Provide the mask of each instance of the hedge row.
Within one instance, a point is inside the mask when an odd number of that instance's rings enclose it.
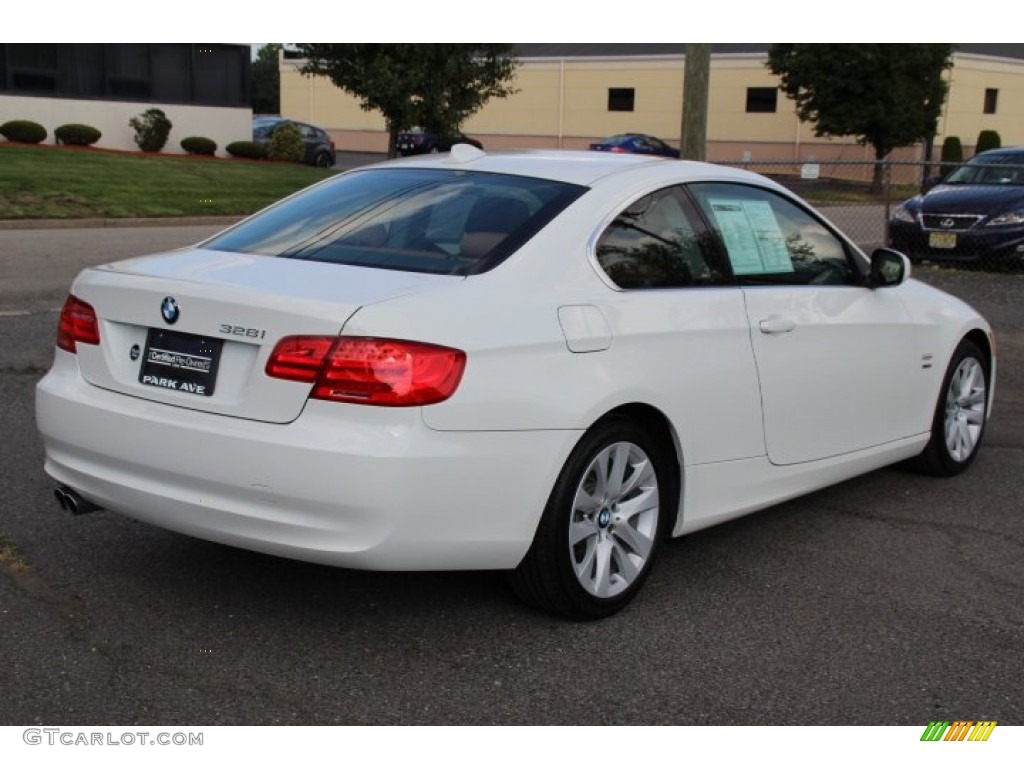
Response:
[[[13,120],[0,125],[0,134],[9,141],[33,144],[39,144],[47,138],[47,130],[38,123],[28,120]],[[66,124],[55,128],[54,136],[57,143],[80,146],[89,146],[97,142],[102,135],[100,131],[94,127],[82,124]]]
[[[136,141],[143,151],[159,151],[163,147],[170,129],[170,123],[160,110],[152,109],[129,122],[136,131]],[[39,144],[47,138],[47,131],[41,124],[28,120],[12,120],[0,125],[0,135],[8,141],[31,144]],[[76,123],[58,126],[54,131],[55,143],[73,146],[92,146],[102,137],[102,132],[92,126]],[[181,146],[188,154],[215,155],[218,144],[209,138],[191,136],[181,140]]]
[[[300,135],[294,126],[287,124],[276,131],[270,146],[250,141],[235,141],[224,147],[232,157],[260,160],[267,158],[300,162],[304,152],[304,146]],[[135,141],[143,151],[158,152],[163,148],[172,125],[164,113],[157,109],[150,109],[128,122],[136,132]],[[46,139],[47,131],[41,124],[27,120],[12,120],[0,125],[0,135],[9,141],[34,144],[40,143]],[[101,138],[101,132],[92,126],[75,123],[60,126],[54,130],[55,143],[76,146],[91,146]],[[215,141],[206,137],[192,136],[180,140],[181,147],[187,154],[212,156],[216,153],[218,146]]]

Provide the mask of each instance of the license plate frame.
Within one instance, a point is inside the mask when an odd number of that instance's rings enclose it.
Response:
[[[944,250],[955,249],[957,245],[957,234],[950,232],[931,232],[929,235],[929,247],[935,249],[942,249]]]
[[[143,385],[192,395],[209,397],[214,394],[224,340],[152,327],[147,333],[146,343],[139,367],[138,382]]]

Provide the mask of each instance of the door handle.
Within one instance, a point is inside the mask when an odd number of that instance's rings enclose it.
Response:
[[[777,334],[788,333],[792,331],[796,328],[796,324],[793,320],[776,315],[760,320],[759,328],[762,333],[769,334]]]

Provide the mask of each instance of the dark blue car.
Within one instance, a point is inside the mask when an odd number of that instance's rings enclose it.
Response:
[[[915,261],[981,261],[992,265],[1024,261],[1024,148],[1006,148],[979,153],[927,192],[903,203],[894,210],[889,223],[889,244]]]
[[[670,146],[658,138],[643,134],[629,133],[612,136],[599,143],[589,145],[591,150],[600,151],[653,155],[679,159],[680,151]]]

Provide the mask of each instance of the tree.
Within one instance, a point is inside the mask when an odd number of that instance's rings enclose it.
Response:
[[[417,126],[433,132],[448,134],[457,131],[464,120],[476,112],[491,98],[502,98],[515,92],[510,83],[517,67],[510,44],[298,44],[299,53],[307,60],[302,73],[327,76],[336,86],[359,99],[361,108],[366,111],[377,110],[383,114],[389,134],[389,156],[395,156],[395,143],[398,132]]]
[[[280,113],[280,90],[279,53],[283,46],[278,43],[270,43],[262,46],[257,53],[257,58],[253,61],[251,72],[252,92],[251,103],[253,112],[257,114],[268,114],[275,115]]]
[[[767,67],[782,80],[780,89],[796,102],[799,118],[814,123],[816,136],[855,136],[859,142],[874,148],[876,163],[872,189],[881,190],[882,160],[896,147],[909,145],[934,135],[948,86],[942,74],[951,67],[955,46],[950,44],[773,44],[769,47]]]
[[[710,44],[688,43],[686,50],[684,77],[683,108],[681,138],[682,158],[690,160],[705,160],[707,127],[711,48]]]

